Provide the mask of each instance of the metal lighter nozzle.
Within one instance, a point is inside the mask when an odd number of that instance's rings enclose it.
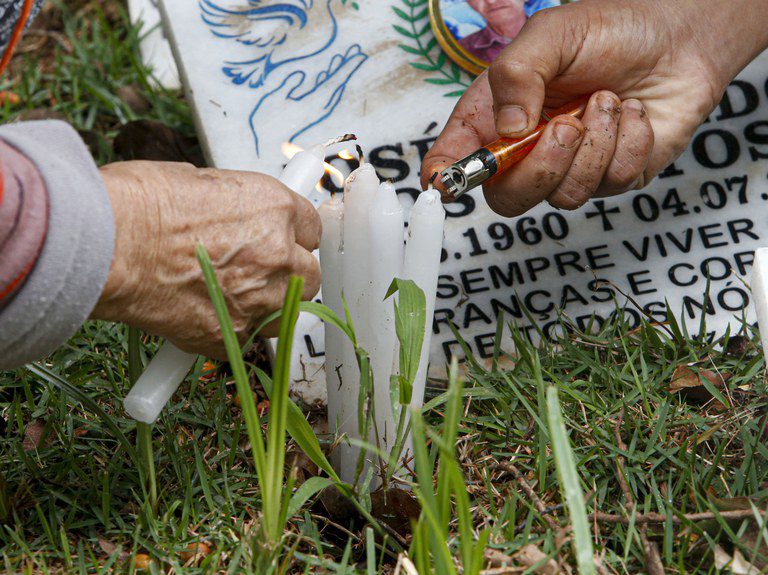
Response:
[[[447,167],[441,172],[442,182],[455,200],[468,191],[481,185],[498,171],[498,162],[489,150],[482,148],[472,154]]]

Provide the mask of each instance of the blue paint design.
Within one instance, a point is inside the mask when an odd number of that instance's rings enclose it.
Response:
[[[222,71],[236,85],[246,85],[260,96],[249,117],[257,155],[260,155],[257,119],[268,103],[272,105],[280,98],[288,104],[302,103],[302,116],[309,110],[317,117],[298,129],[289,137],[290,142],[331,116],[341,101],[348,83],[368,57],[357,43],[340,50],[334,45],[343,43],[338,34],[338,23],[332,7],[333,0],[295,0],[291,1],[249,0],[246,7],[228,8],[220,4],[221,0],[198,0],[202,19],[215,37],[248,46],[256,56],[245,60],[227,60],[222,63]],[[301,35],[310,22],[312,31],[305,42],[301,42]],[[293,41],[290,49],[283,48],[290,37]],[[316,30],[327,30],[326,36],[319,37]],[[321,72],[314,74],[310,71],[321,67]]]

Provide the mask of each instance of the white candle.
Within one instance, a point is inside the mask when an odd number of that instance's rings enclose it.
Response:
[[[325,166],[324,162],[325,152],[325,147],[321,145],[317,145],[307,150],[301,151],[295,154],[287,164],[280,175],[279,180],[289,188],[304,197],[309,197],[320,179],[322,178],[325,172]]]
[[[752,269],[750,286],[757,318],[763,352],[767,362],[768,360],[768,248],[760,248],[755,251],[753,269]]]
[[[331,309],[344,321],[345,315],[341,294],[343,283],[343,236],[344,206],[340,197],[335,195],[321,205],[318,210],[323,226],[320,248],[320,260],[323,271],[322,278],[322,302]],[[325,367],[327,391],[328,425],[330,433],[336,433],[342,423],[355,414],[343,411],[344,404],[339,373],[344,363],[343,352],[348,342],[346,336],[334,326],[326,323],[324,327],[325,355]],[[336,449],[333,456],[334,463],[339,469],[340,461],[340,450]]]
[[[424,339],[417,373],[414,381],[411,405],[418,410],[423,404],[431,341],[436,294],[443,240],[445,217],[445,212],[438,192],[431,188],[421,193],[411,210],[410,214],[403,275],[405,279],[413,280],[424,292],[426,300],[426,322],[424,328]],[[404,452],[410,449],[410,440],[405,445]]]
[[[396,346],[396,335],[393,299],[384,300],[388,289],[394,279],[401,276],[403,266],[404,248],[404,214],[393,184],[386,182],[381,184],[368,213],[368,225],[370,237],[368,260],[372,263],[371,274],[371,305],[368,312],[372,329],[370,335],[370,349],[371,363],[374,376],[374,394],[376,427],[379,437],[371,437],[375,445],[377,439],[381,449],[389,451],[394,447],[396,436],[396,423],[393,416],[390,394],[390,378],[393,366],[392,360]]]
[[[163,408],[184,379],[189,370],[195,362],[197,355],[184,352],[167,342],[160,349],[124,399],[124,408],[129,415],[138,421],[149,424],[154,423]]]
[[[370,325],[368,316],[371,300],[370,281],[372,265],[369,259],[369,246],[368,213],[379,186],[379,180],[372,165],[364,163],[347,178],[344,195],[344,219],[343,234],[344,238],[343,277],[343,293],[352,317],[358,345],[366,350],[370,349]],[[343,364],[340,371],[342,403],[341,412],[345,414],[345,419],[340,422],[339,432],[351,438],[360,439],[358,420],[358,403],[360,388],[360,373],[351,343],[345,342],[342,356]],[[344,481],[352,482],[360,449],[346,444],[337,447],[339,454],[336,459],[340,476]]]

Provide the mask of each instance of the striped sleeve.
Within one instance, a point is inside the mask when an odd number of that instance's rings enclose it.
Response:
[[[48,194],[42,177],[32,162],[25,156],[4,142],[0,141],[0,208],[0,311],[5,307],[22,286],[34,267],[42,248],[46,234],[48,222]]]

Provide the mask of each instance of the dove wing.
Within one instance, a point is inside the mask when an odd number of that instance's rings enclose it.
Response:
[[[240,43],[258,48],[265,49],[282,44],[291,28],[303,28],[308,20],[305,8],[286,2],[271,3],[266,6],[262,0],[249,0],[245,6],[233,6],[230,0],[199,0],[202,20],[210,28],[212,33],[218,37],[232,39]]]

